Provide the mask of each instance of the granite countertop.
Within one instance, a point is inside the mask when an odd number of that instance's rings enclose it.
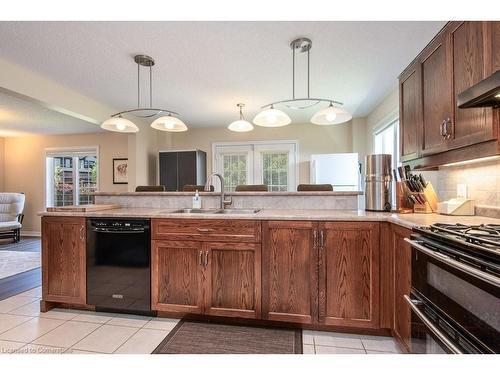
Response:
[[[416,226],[426,226],[437,222],[448,223],[460,223],[470,225],[489,223],[494,224],[500,224],[500,219],[496,219],[479,216],[452,216],[436,214],[403,214],[379,212],[372,212],[361,210],[326,210],[316,209],[312,210],[306,209],[264,209],[255,214],[215,214],[211,213],[195,214],[173,213],[177,209],[134,208],[122,208],[116,209],[88,212],[40,212],[39,216],[63,216],[86,217],[121,217],[134,218],[138,217],[155,218],[198,219],[227,219],[236,220],[240,219],[265,220],[300,220],[323,221],[376,221],[389,222],[409,228]]]
[[[227,195],[234,196],[355,196],[362,195],[363,191],[299,191],[301,192],[294,191],[292,192],[228,192]],[[91,195],[98,196],[193,196],[194,192],[175,192],[169,191],[171,192],[96,192]],[[210,196],[220,196],[220,192],[211,192],[199,191],[199,195]]]

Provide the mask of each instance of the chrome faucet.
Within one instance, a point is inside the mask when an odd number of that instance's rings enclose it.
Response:
[[[224,179],[223,176],[217,173],[213,173],[208,177],[204,190],[206,191],[210,191],[210,187],[212,178],[213,177],[215,176],[219,178],[221,186],[220,203],[220,209],[224,209],[226,205],[231,205],[232,203],[232,199],[230,195],[228,200],[226,200],[225,195]]]

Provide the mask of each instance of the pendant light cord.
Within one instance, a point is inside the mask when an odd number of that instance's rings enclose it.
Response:
[[[152,107],[152,67],[150,64],[149,68],[150,78],[150,107]]]
[[[137,108],[140,108],[140,66],[138,62],[137,64],[137,78],[138,76],[137,83]]]
[[[295,48],[292,48],[292,96],[294,100],[295,98]]]

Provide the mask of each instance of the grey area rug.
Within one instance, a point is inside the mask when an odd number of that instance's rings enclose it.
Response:
[[[257,327],[190,321],[181,320],[153,352],[153,354],[302,354],[302,333],[300,329]]]

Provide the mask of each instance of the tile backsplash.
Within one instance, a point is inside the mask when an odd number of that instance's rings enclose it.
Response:
[[[475,200],[476,210],[476,214],[484,215],[488,212],[493,214],[488,216],[497,216],[500,212],[500,160],[492,160],[483,162],[456,166],[442,167],[437,171],[431,172],[425,172],[424,174],[434,185],[440,201],[448,200],[457,196],[457,184],[467,184],[467,198]]]

